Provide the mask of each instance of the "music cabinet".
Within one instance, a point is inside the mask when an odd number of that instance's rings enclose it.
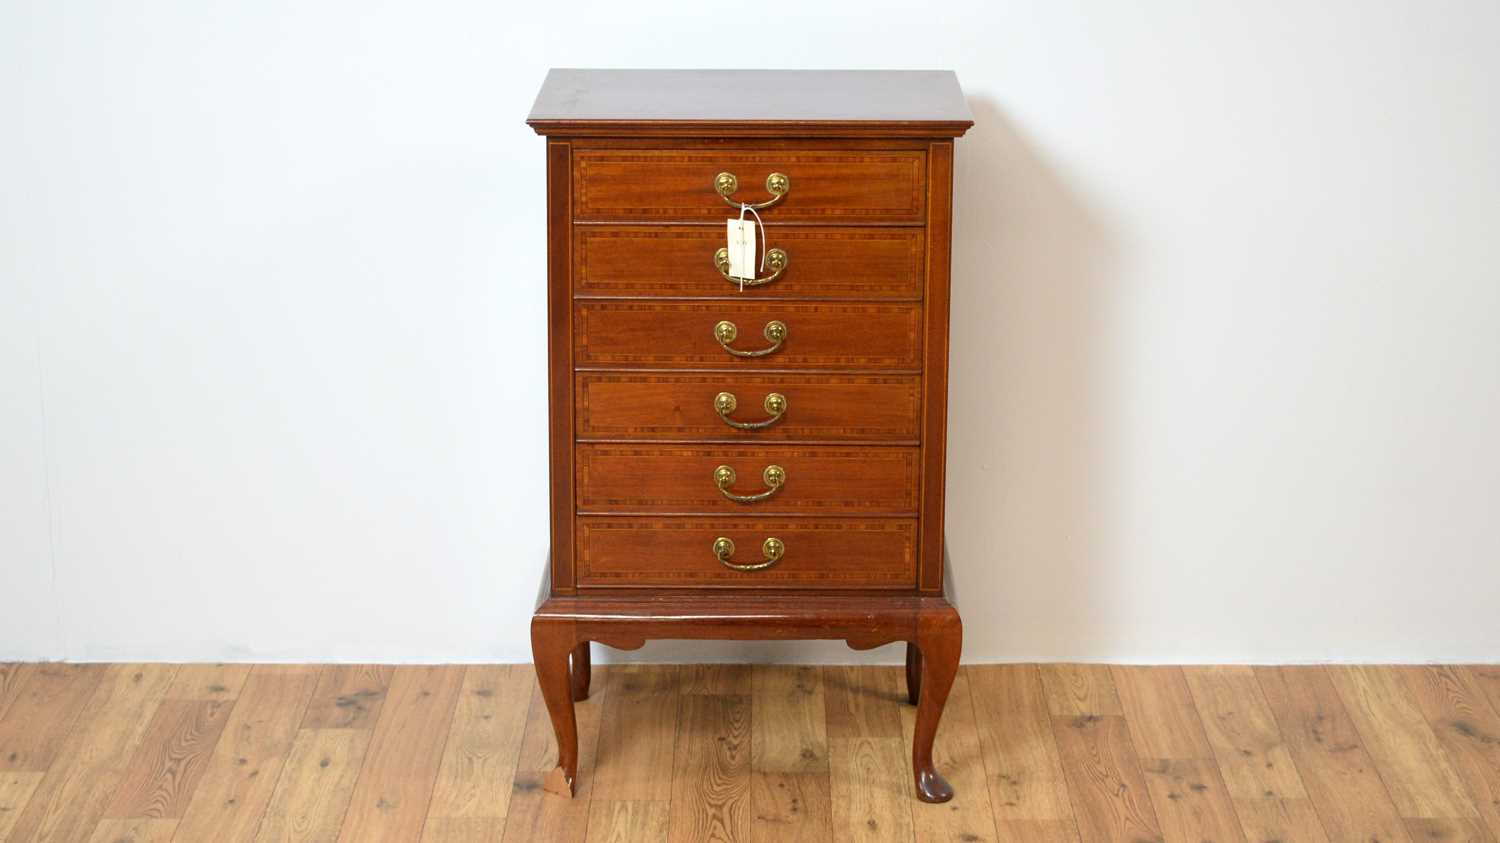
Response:
[[[953,791],[932,765],[932,741],[959,662],[962,623],[943,587],[944,469],[954,142],[973,122],[952,72],[552,70],[527,121],[546,140],[551,546],[549,590],[532,621],[533,658],[560,752],[546,789],[571,796],[579,758],[573,703],[589,693],[589,641],[631,650],[651,639],[840,639],[859,649],[905,641],[908,695],[916,707],[913,770],[920,799],[945,802]],[[728,221],[745,220],[756,242],[748,267],[731,262]]]

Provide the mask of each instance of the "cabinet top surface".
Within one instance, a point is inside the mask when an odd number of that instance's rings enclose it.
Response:
[[[960,136],[972,123],[972,117],[953,71],[660,70],[551,69],[543,83],[527,121],[540,134],[765,134],[777,132],[835,135],[881,135]]]

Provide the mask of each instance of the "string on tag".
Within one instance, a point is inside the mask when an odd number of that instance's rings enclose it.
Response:
[[[740,222],[743,223],[744,216],[747,211],[753,216],[760,230],[760,236],[757,245],[760,256],[759,267],[760,271],[764,272],[766,256],[765,241],[766,237],[763,222],[755,209],[746,203],[741,203]],[[740,292],[743,292],[745,279],[740,277]]]

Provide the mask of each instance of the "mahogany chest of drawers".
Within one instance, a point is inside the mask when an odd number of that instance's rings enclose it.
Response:
[[[559,743],[559,765],[547,787],[571,795],[577,764],[574,700],[588,695],[589,641],[632,649],[653,638],[833,638],[859,648],[906,641],[909,694],[918,707],[913,758],[919,796],[941,802],[953,794],[931,764],[931,742],[958,663],[962,625],[943,589],[943,502],[954,140],[973,124],[956,79],[950,72],[706,71],[552,70],[527,122],[547,140],[551,540],[550,589],[533,620],[533,658]],[[730,274],[726,220],[748,221],[757,240],[748,271]]]

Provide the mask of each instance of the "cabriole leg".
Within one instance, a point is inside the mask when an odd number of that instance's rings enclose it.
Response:
[[[918,618],[916,648],[918,652],[916,663],[919,674],[913,750],[913,766],[918,797],[925,802],[941,803],[950,800],[954,794],[951,786],[935,769],[932,758],[932,749],[942,712],[958,670],[962,639],[962,626],[957,610],[944,605],[941,609],[924,609]],[[908,656],[908,674],[912,668],[912,658]]]
[[[909,702],[913,705],[918,704],[920,695],[922,662],[921,653],[917,646],[912,642],[908,642],[906,648],[906,678]]]
[[[575,649],[576,626],[570,621],[537,616],[532,623],[533,658],[539,687],[547,706],[558,746],[558,766],[545,778],[544,787],[547,791],[571,797],[574,793],[578,762],[578,745],[577,726],[574,708],[574,683],[568,657]]]
[[[591,675],[591,658],[590,645],[587,640],[579,643],[572,652],[571,671],[571,688],[572,698],[575,702],[587,700],[589,694]]]

